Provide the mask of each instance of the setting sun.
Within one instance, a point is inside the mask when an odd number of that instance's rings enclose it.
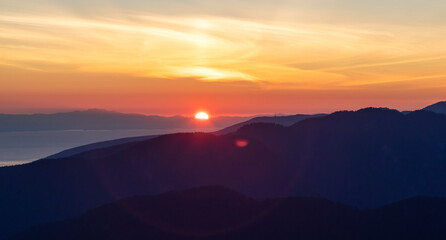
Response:
[[[203,112],[198,112],[195,116],[196,119],[203,120],[207,120],[209,119],[209,115],[207,113]]]

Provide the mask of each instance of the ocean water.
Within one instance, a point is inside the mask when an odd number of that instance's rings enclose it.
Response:
[[[31,162],[51,155],[62,151],[71,148],[93,143],[121,138],[130,137],[154,135],[158,135],[179,132],[188,132],[199,131],[210,132],[218,129],[167,129],[158,130],[154,130],[75,130],[53,131],[40,131],[18,132],[0,132],[0,167],[21,164]]]

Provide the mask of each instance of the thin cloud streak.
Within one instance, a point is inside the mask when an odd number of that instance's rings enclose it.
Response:
[[[136,57],[139,61],[133,62],[139,64],[159,62],[158,68],[184,69],[185,61],[195,63],[190,66],[190,71],[182,72],[192,72],[196,69],[205,68],[223,72],[239,72],[238,76],[249,76],[245,80],[261,79],[274,82],[302,81],[303,73],[311,75],[311,71],[292,68],[287,68],[288,61],[301,57],[317,61],[328,58],[310,53],[317,48],[327,51],[334,51],[334,47],[341,43],[348,43],[350,47],[343,46],[338,53],[339,57],[346,57],[356,54],[352,47],[363,48],[373,48],[368,51],[380,51],[379,47],[374,46],[367,37],[371,35],[376,36],[382,35],[388,37],[389,33],[352,29],[342,27],[334,29],[321,26],[299,26],[268,24],[243,20],[229,19],[202,16],[196,17],[182,18],[167,16],[132,16],[127,20],[118,19],[90,20],[81,18],[33,16],[22,16],[2,15],[0,19],[3,30],[9,33],[8,38],[24,41],[24,36],[28,33],[28,37],[25,41],[47,43],[46,47],[40,46],[35,48],[51,53],[54,49],[52,44],[60,41],[74,48],[78,48],[82,51],[89,46],[103,50],[104,54],[100,54],[76,60],[80,66],[84,65],[115,64],[112,58],[117,56],[107,56],[109,52],[118,51],[121,56]],[[124,69],[111,65],[108,69],[89,69],[89,67],[80,67],[88,71],[105,71],[113,69],[134,74],[150,75],[162,77],[175,76],[160,69],[155,70],[150,73],[144,73],[139,69]],[[261,70],[266,65],[271,71],[275,69],[285,71],[282,77],[278,76],[273,79],[268,79]],[[329,71],[337,69],[313,69],[315,79],[328,78],[335,76]],[[76,29],[81,32],[82,37],[70,36],[70,31]],[[138,49],[130,47],[136,42],[140,47],[141,54],[135,55]],[[12,26],[21,25],[22,29],[15,34]],[[20,44],[19,48],[33,48],[33,44]],[[118,41],[113,37],[117,35],[129,37]],[[39,54],[24,56],[36,60]],[[393,46],[383,46],[381,52]],[[150,51],[154,51],[153,56],[147,57]],[[101,45],[109,46],[109,49],[102,49]],[[2,49],[14,48],[6,45]],[[165,48],[164,52],[158,52],[160,48]],[[198,78],[207,79],[198,74]],[[172,42],[162,43],[166,40]],[[281,75],[281,71],[275,74]],[[46,31],[37,31],[41,29]]]
[[[55,15],[23,14],[11,12],[0,15],[0,63],[7,78],[0,79],[0,84],[18,92],[25,86],[35,89],[35,95],[43,95],[49,91],[35,85],[40,81],[52,86],[54,91],[62,89],[67,92],[73,89],[80,91],[93,89],[104,95],[119,93],[126,84],[130,84],[127,96],[131,96],[131,91],[148,91],[153,88],[172,92],[180,90],[170,89],[183,79],[192,79],[195,83],[182,85],[182,91],[190,91],[197,95],[208,90],[209,84],[220,83],[230,90],[221,95],[242,96],[247,90],[238,85],[227,87],[231,84],[243,82],[252,88],[268,91],[293,91],[296,95],[306,91],[318,93],[325,91],[338,92],[337,98],[345,91],[358,89],[375,91],[377,85],[389,83],[389,91],[397,89],[396,84],[413,87],[414,82],[431,86],[440,86],[435,78],[445,77],[446,59],[445,31],[439,28],[435,32],[428,28],[418,26],[372,25],[357,26],[346,24],[329,24],[289,21],[285,19],[265,20],[204,15],[166,15],[126,11],[117,16],[97,16],[93,18],[82,15]],[[123,76],[121,80],[110,80],[100,74]],[[82,89],[77,87],[85,78],[91,81]],[[59,75],[45,80],[55,72]],[[137,81],[124,80],[138,77]],[[104,88],[107,81],[111,83]]]

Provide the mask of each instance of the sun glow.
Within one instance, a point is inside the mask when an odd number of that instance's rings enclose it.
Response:
[[[222,69],[217,69],[205,67],[187,67],[185,68],[177,68],[173,69],[177,72],[178,77],[186,77],[195,78],[204,81],[215,81],[234,80],[253,81],[257,79],[250,75],[240,72]]]
[[[209,119],[209,115],[207,113],[203,112],[198,112],[195,116],[196,119],[201,120],[207,120]]]

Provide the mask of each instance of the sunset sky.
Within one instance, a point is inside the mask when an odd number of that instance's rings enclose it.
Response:
[[[446,0],[248,0],[244,1],[182,0],[32,0],[0,0],[0,113],[17,113],[52,112],[77,109],[100,108],[125,112],[168,115],[190,115],[202,109],[216,115],[240,115],[282,113],[312,113],[375,106],[385,106],[402,110],[416,109],[446,98]]]

